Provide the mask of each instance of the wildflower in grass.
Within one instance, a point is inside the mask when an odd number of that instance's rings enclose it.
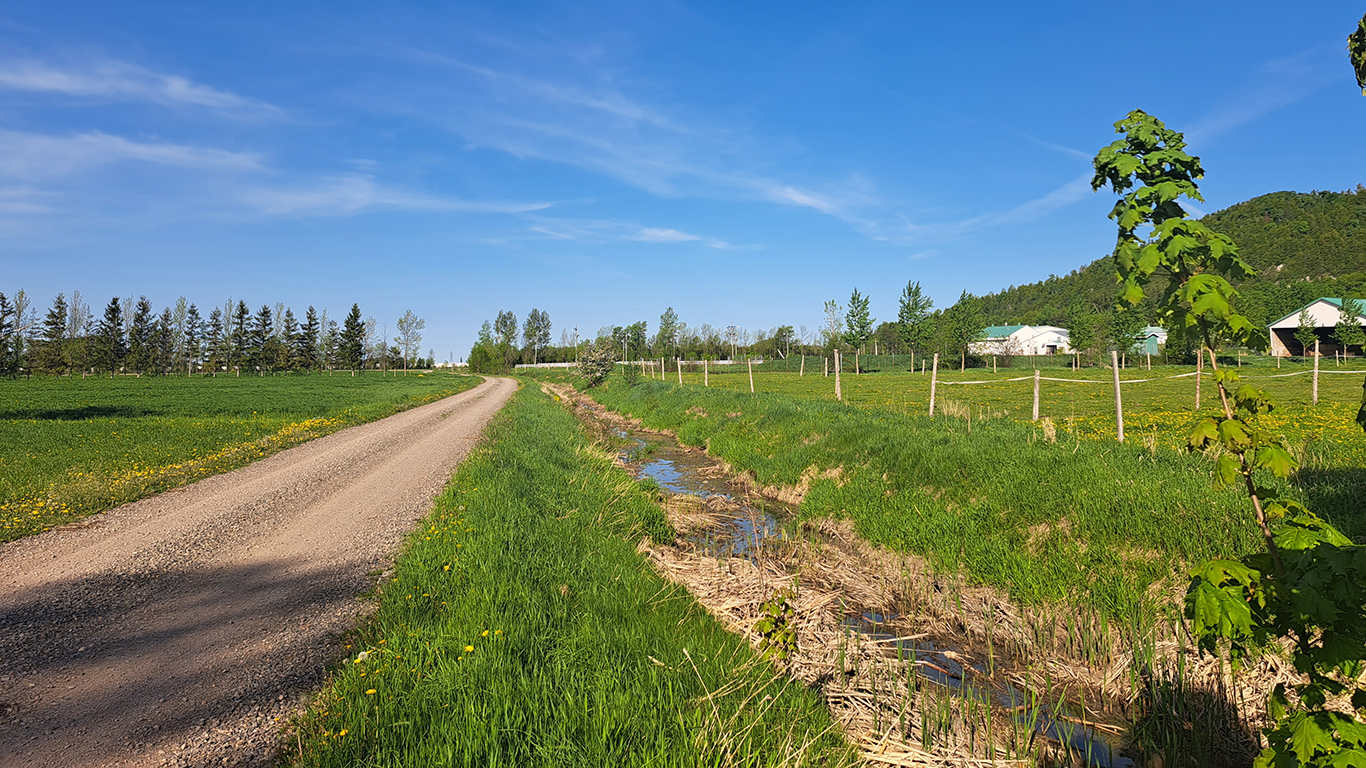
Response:
[[[362,651],[356,658],[354,663],[359,664],[363,662],[367,659],[369,654],[368,651]]]
[[[366,694],[367,695],[373,695],[377,693],[377,689],[369,689],[365,692]]]
[[[465,653],[472,653],[474,649],[472,645],[466,645],[464,648]]]
[[[343,729],[337,733],[337,737],[343,737],[349,733],[348,729]]]
[[[490,634],[489,630],[485,630],[481,633],[481,637],[486,637]]]

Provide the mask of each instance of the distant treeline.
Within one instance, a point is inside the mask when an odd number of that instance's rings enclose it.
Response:
[[[214,307],[205,319],[197,306],[181,296],[173,306],[155,312],[147,297],[113,297],[97,318],[78,292],[57,295],[45,315],[40,316],[22,289],[11,298],[0,292],[0,377],[35,373],[57,375],[81,373],[190,374],[367,369],[430,367],[435,361],[418,356],[425,322],[409,311],[397,322],[398,336],[391,341],[377,332],[378,324],[373,317],[363,320],[359,306],[354,303],[341,324],[309,305],[302,320],[281,303],[263,305],[253,313],[242,299]]]
[[[1236,286],[1242,294],[1236,305],[1241,313],[1263,327],[1319,297],[1362,296],[1366,289],[1366,186],[1358,185],[1355,191],[1298,193],[1285,191],[1263,195],[1206,216],[1201,221],[1229,237],[1238,245],[1242,258],[1256,268],[1257,274]],[[1082,311],[1097,315],[1109,313],[1117,297],[1113,257],[1105,256],[1064,276],[1052,276],[1041,282],[1011,288],[982,297],[984,311],[994,324],[1045,324],[1067,326],[1069,318]],[[1149,300],[1156,298],[1167,286],[1163,280],[1155,280],[1148,287]]]

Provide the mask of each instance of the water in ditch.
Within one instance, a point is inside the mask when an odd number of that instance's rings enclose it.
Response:
[[[922,680],[960,695],[988,701],[1010,712],[1012,718],[1049,739],[1067,746],[1088,765],[1097,768],[1132,768],[1133,760],[1119,755],[1120,745],[1116,736],[1092,727],[1061,703],[1043,701],[1007,683],[998,682],[978,664],[963,664],[959,655],[925,640],[898,639],[891,624],[899,617],[868,610],[853,610],[844,619],[845,628],[867,640],[884,644],[889,654],[914,659],[916,672]],[[733,503],[724,506],[732,511],[717,515],[718,524],[687,533],[682,537],[704,555],[721,558],[738,557],[754,560],[766,542],[784,540],[787,534],[776,515],[737,495],[732,485],[703,455],[683,449],[672,437],[649,432],[619,429],[614,432],[624,443],[617,456],[639,477],[650,479],[667,493],[690,495],[706,500],[716,496]]]

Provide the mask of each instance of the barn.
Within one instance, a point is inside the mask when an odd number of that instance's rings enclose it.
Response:
[[[1011,325],[1007,326],[992,326],[985,329],[983,337],[969,346],[974,354],[1023,355],[1038,355],[1067,354],[1071,352],[1069,345],[1069,333],[1067,329],[1051,326]]]
[[[1335,355],[1343,351],[1342,346],[1333,336],[1333,332],[1341,317],[1342,298],[1321,297],[1269,324],[1270,351],[1273,356],[1285,357],[1312,354],[1312,348],[1307,350],[1294,336],[1299,327],[1299,317],[1302,311],[1307,313],[1313,324],[1321,355]],[[1358,324],[1366,325],[1366,316],[1358,316]]]

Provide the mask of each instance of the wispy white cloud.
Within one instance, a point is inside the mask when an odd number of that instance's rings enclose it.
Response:
[[[1276,111],[1306,98],[1338,79],[1338,62],[1332,58],[1339,52],[1336,45],[1318,45],[1290,56],[1270,61],[1259,67],[1251,83],[1215,101],[1207,114],[1196,122],[1185,134],[1189,144],[1196,146],[1252,123]]]
[[[416,119],[432,121],[461,136],[470,148],[489,148],[523,159],[546,161],[582,168],[661,196],[753,200],[806,208],[862,225],[856,209],[873,203],[867,181],[797,180],[771,170],[799,149],[782,137],[751,138],[741,121],[654,105],[628,95],[617,83],[612,70],[582,60],[542,75],[482,65],[425,51],[387,46],[369,52],[407,64],[439,68],[450,74],[440,87],[438,99],[425,89],[420,97],[389,94],[367,96],[368,109],[384,103],[388,109]]]
[[[0,128],[0,177],[38,181],[63,177],[99,166],[129,161],[187,169],[238,172],[263,171],[261,158],[256,154],[156,141],[137,141],[97,131],[64,135],[54,135],[4,130]]]
[[[54,93],[78,97],[114,100],[151,102],[166,105],[188,105],[241,115],[255,115],[282,114],[279,109],[266,103],[214,88],[177,75],[161,74],[130,63],[113,60],[105,60],[65,68],[30,59],[0,60],[0,88],[20,91]]]
[[[530,203],[471,201],[416,193],[384,185],[372,176],[355,174],[273,186],[258,184],[242,188],[236,197],[248,207],[272,215],[347,215],[369,210],[388,209],[415,211],[481,213],[526,213],[549,208],[552,203],[538,202]]]
[[[535,234],[534,238],[595,243],[619,241],[665,244],[678,244],[695,243],[709,248],[731,249],[736,247],[724,239],[682,231],[674,228],[642,226],[634,222],[605,220],[551,218],[540,216],[535,218],[528,231]],[[517,238],[500,238],[505,241]]]

